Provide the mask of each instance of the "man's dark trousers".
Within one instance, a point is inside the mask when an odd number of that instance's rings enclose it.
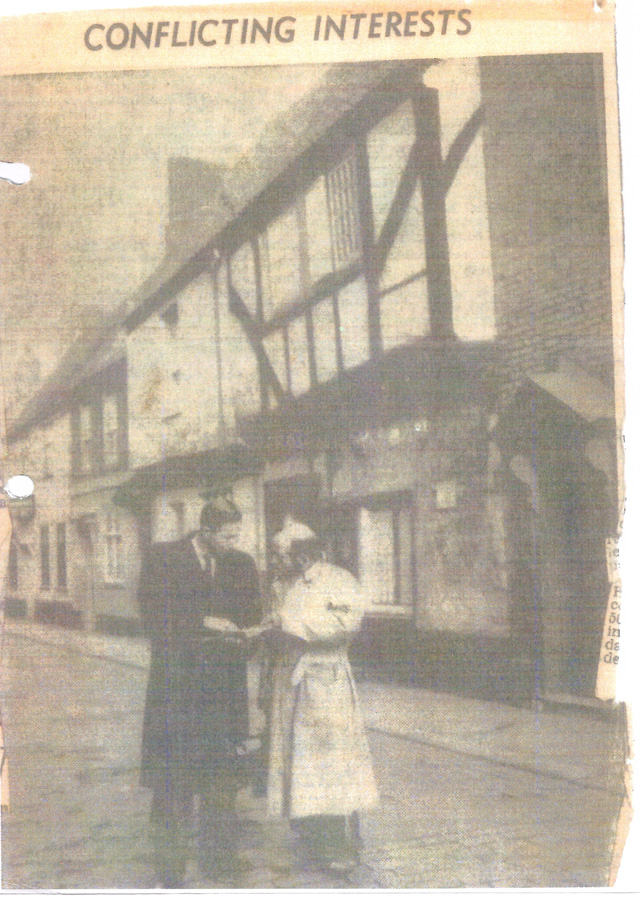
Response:
[[[216,554],[213,579],[202,568],[190,537],[178,542],[152,545],[141,570],[139,597],[142,620],[151,641],[151,660],[143,729],[141,783],[153,790],[152,833],[157,850],[160,882],[183,880],[194,796],[199,796],[202,816],[202,848],[208,834],[212,861],[224,843],[234,842],[234,806],[238,785],[234,750],[248,733],[248,708],[245,649],[205,629],[203,623],[205,616],[225,617],[242,629],[259,623],[261,615],[257,572],[252,558],[238,551]]]
[[[194,817],[194,795],[189,792],[175,792],[170,789],[154,791],[151,815],[151,837],[154,849],[155,870],[159,881],[165,888],[178,888],[183,885],[191,844],[190,840],[195,827],[197,834],[197,860],[202,875],[213,880],[233,880],[237,867],[236,857],[239,826],[235,808],[238,785],[233,773],[220,768],[198,795],[198,814]]]

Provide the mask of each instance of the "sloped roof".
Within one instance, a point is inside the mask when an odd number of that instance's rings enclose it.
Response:
[[[332,66],[327,70],[324,81],[266,126],[256,146],[234,166],[227,184],[231,196],[235,198],[238,210],[245,206],[276,178],[286,165],[306,150],[346,113],[394,72],[415,72],[425,68],[426,62],[406,61],[384,61],[365,64],[343,64]]]
[[[8,430],[7,440],[15,441],[37,423],[49,420],[64,408],[75,388],[109,362],[124,355],[123,329],[130,331],[145,320],[166,300],[184,288],[211,261],[217,235],[299,156],[313,145],[331,126],[392,75],[421,71],[427,64],[423,61],[385,61],[329,66],[321,83],[266,126],[258,143],[229,170],[186,158],[170,160],[169,181],[174,190],[169,206],[175,220],[169,222],[165,257],[158,267],[124,304],[80,336],[72,345],[55,371],[30,400]],[[183,204],[173,204],[181,187],[187,192]],[[204,202],[196,203],[198,195],[204,196]]]
[[[50,421],[66,407],[75,388],[110,365],[125,357],[125,345],[122,329],[125,307],[123,305],[107,314],[95,307],[85,311],[84,322],[56,369],[30,399],[15,420],[11,422],[7,431],[7,441],[13,442],[25,435],[34,425]]]
[[[216,237],[286,169],[288,165],[313,145],[336,122],[391,75],[421,71],[427,64],[423,61],[385,61],[363,64],[342,64],[329,67],[322,82],[266,126],[257,144],[232,167],[223,172],[220,167],[210,167],[212,179],[220,178],[220,192],[217,203],[210,202],[202,210],[193,220],[182,245],[175,244],[168,248],[165,259],[131,299],[127,324],[129,330],[143,322],[164,299],[184,287],[198,270],[210,261]]]

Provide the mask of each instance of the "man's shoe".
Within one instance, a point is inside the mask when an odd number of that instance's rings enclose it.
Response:
[[[184,879],[173,877],[169,877],[161,879],[157,884],[155,888],[164,889],[184,889],[186,886]]]
[[[355,869],[359,863],[358,856],[350,853],[341,853],[330,857],[326,861],[325,866],[329,871],[337,876],[345,876]]]

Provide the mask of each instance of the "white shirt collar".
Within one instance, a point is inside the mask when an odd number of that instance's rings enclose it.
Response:
[[[192,545],[197,556],[201,567],[204,572],[208,571],[210,566],[210,559],[202,548],[200,544],[197,540],[197,536],[195,534],[191,540]]]

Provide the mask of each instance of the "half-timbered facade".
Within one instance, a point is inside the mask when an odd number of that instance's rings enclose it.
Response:
[[[364,658],[413,659],[416,635],[444,631],[503,641],[509,631],[499,507],[486,493],[487,418],[492,402],[489,374],[494,352],[495,320],[482,134],[482,110],[478,62],[461,61],[438,64],[418,63],[339,68],[328,75],[328,86],[291,111],[252,153],[223,178],[211,172],[220,229],[185,261],[168,261],[161,274],[146,287],[128,319],[131,458],[135,472],[122,500],[143,506],[150,536],[169,537],[193,526],[206,484],[233,483],[246,522],[244,544],[266,572],[268,540],[288,514],[306,519],[327,539],[332,558],[358,574],[371,597],[370,628],[364,639]]]
[[[596,159],[601,80],[593,58],[517,60],[452,60],[329,67],[319,85],[267,128],[257,146],[229,170],[192,160],[171,160],[169,178],[172,201],[165,260],[132,299],[117,328],[119,352],[81,370],[67,407],[74,520],[90,554],[103,547],[105,574],[90,625],[106,628],[135,622],[135,575],[141,549],[149,540],[177,538],[196,527],[203,498],[222,487],[231,489],[243,515],[242,547],[254,556],[267,584],[269,540],[288,514],[305,520],[325,538],[331,559],[357,574],[370,597],[370,611],[356,653],[366,669],[467,691],[527,698],[533,693],[592,695],[603,602],[604,537],[614,528],[616,487],[606,209]],[[580,519],[584,547],[559,549],[548,542],[543,582],[536,582],[533,546],[572,513]],[[568,179],[578,184],[565,208],[547,200],[566,196]],[[544,416],[548,443],[532,447],[540,422]],[[563,474],[563,502],[557,503],[558,472]],[[589,127],[595,132],[576,142],[576,131]],[[516,127],[519,141],[502,139]]]

